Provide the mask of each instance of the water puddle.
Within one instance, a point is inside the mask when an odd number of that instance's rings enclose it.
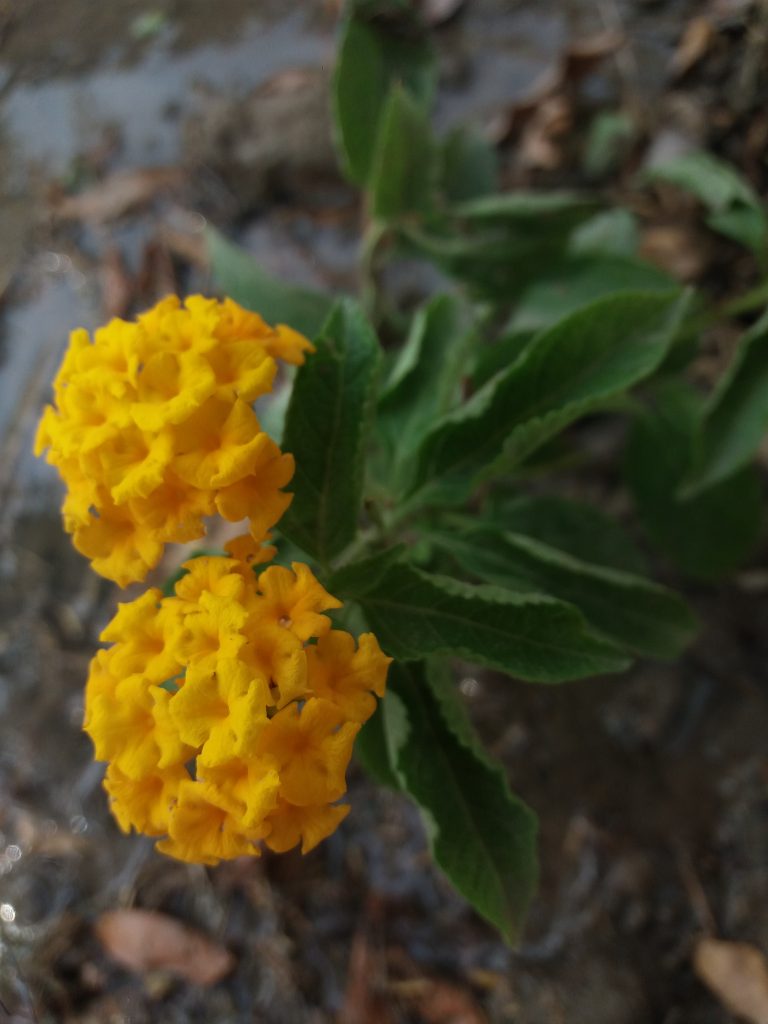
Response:
[[[2,116],[17,153],[17,159],[44,169],[47,176],[64,176],[85,149],[97,142],[105,126],[115,126],[120,134],[120,163],[125,166],[174,163],[179,157],[179,125],[198,89],[212,89],[234,96],[243,95],[285,67],[322,64],[332,57],[332,34],[322,32],[299,10],[273,23],[252,19],[245,21],[235,41],[204,44],[184,53],[175,52],[161,40],[147,47],[141,59],[133,67],[121,67],[117,59],[75,78],[62,78],[34,84],[22,84],[9,91]]]

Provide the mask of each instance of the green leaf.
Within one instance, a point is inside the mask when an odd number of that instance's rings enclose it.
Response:
[[[768,242],[768,223],[763,209],[750,206],[736,206],[731,209],[714,212],[707,219],[708,226],[713,230],[739,243],[752,250],[764,264],[766,256],[766,246]]]
[[[482,521],[500,530],[524,534],[552,547],[559,548],[584,561],[640,575],[646,572],[647,566],[644,558],[624,530],[615,520],[596,507],[579,502],[554,496],[524,496],[511,499],[491,499]]]
[[[525,288],[563,259],[575,229],[593,215],[596,205],[592,199],[569,193],[539,193],[516,192],[481,196],[452,207],[442,219],[435,219],[428,225],[401,226],[400,241],[405,249],[429,258],[447,273],[468,283],[478,295],[503,304],[512,303]]]
[[[691,576],[706,579],[715,578],[739,566],[747,557],[759,537],[763,513],[760,480],[753,468],[749,467],[714,485],[699,495],[685,499],[679,497],[680,485],[690,469],[696,436],[701,421],[702,399],[684,381],[668,380],[656,390],[654,406],[638,416],[629,437],[626,454],[626,473],[641,519],[649,534],[670,559]]]
[[[631,257],[636,255],[639,245],[639,231],[636,217],[626,209],[615,208],[599,212],[579,226],[574,232],[569,247],[569,252],[573,255],[609,255]]]
[[[571,228],[583,222],[599,205],[593,197],[565,192],[536,192],[516,191],[478,197],[455,206],[453,212],[460,217],[470,220],[508,221],[521,225],[534,225],[540,228],[550,218],[557,220],[558,226]]]
[[[730,165],[708,153],[696,152],[678,157],[668,162],[649,169],[644,175],[646,179],[663,181],[676,185],[697,197],[711,213],[708,222],[713,229],[733,238],[764,256],[768,231],[768,222],[764,208],[750,183]]]
[[[599,254],[585,252],[573,254],[569,253],[554,262],[520,293],[509,327],[515,330],[540,330],[551,326],[560,319],[601,298],[625,291],[668,291],[675,286],[671,278],[660,270],[636,258],[615,253]]]
[[[452,131],[445,139],[442,146],[442,161],[441,184],[445,200],[450,203],[457,203],[478,198],[493,192],[498,188],[498,159],[496,151],[482,136],[470,127],[461,127]]]
[[[265,273],[246,251],[230,242],[214,229],[207,229],[206,241],[214,282],[217,288],[246,308],[260,313],[270,325],[284,323],[311,337],[317,333],[327,318],[335,300],[331,296],[308,289],[287,285]]]
[[[511,330],[495,341],[478,348],[475,354],[475,364],[472,374],[472,384],[475,389],[480,388],[497,374],[506,370],[517,361],[530,344],[536,335],[535,330]]]
[[[479,221],[469,225],[468,231],[448,217],[429,226],[429,230],[415,225],[400,225],[399,240],[404,253],[428,258],[446,273],[467,283],[478,296],[508,305],[538,276],[547,271],[565,252],[573,225],[572,215],[566,214],[563,222],[556,217],[543,218],[539,224],[533,219],[505,224],[501,220]]]
[[[387,744],[387,737],[385,731],[384,701],[380,701],[373,715],[361,728],[355,742],[355,753],[365,771],[376,783],[398,791],[401,786],[393,764]]]
[[[462,374],[472,336],[465,305],[453,296],[444,293],[420,308],[414,316],[406,343],[400,353],[380,398],[378,421],[380,432],[396,455],[396,462],[402,462],[414,449],[437,417],[448,411],[458,401]]]
[[[686,494],[694,494],[728,477],[749,463],[754,456],[768,429],[768,312],[744,335],[733,360],[705,408],[700,438],[697,443],[692,471],[687,482]]]
[[[703,151],[685,154],[647,169],[642,176],[647,180],[669,182],[693,194],[711,211],[723,210],[737,203],[754,204],[758,202],[756,194],[750,184],[730,165],[709,153]]]
[[[623,111],[608,111],[599,112],[593,119],[588,130],[583,159],[584,169],[590,178],[600,177],[615,169],[625,154],[636,133],[636,126],[631,116]]]
[[[386,221],[409,214],[429,211],[434,205],[437,177],[436,151],[426,111],[397,83],[391,90],[383,110],[370,177],[371,210],[375,218]]]
[[[681,598],[666,588],[637,575],[583,561],[568,552],[517,533],[478,529],[431,535],[467,572],[484,581],[527,591],[534,590],[571,603],[581,611],[589,623],[609,639],[632,652],[663,658],[678,656],[692,638],[697,623]]]
[[[380,352],[377,338],[357,305],[349,299],[337,304],[316,343],[316,350],[298,370],[286,418],[283,447],[295,456],[296,470],[292,483],[294,500],[280,523],[280,530],[295,543],[325,564],[348,545],[356,533],[362,497],[363,465],[372,411]]]
[[[353,182],[365,186],[371,172],[383,108],[392,84],[398,82],[426,109],[431,101],[435,83],[434,57],[431,48],[423,38],[395,35],[383,23],[368,24],[361,18],[352,16],[343,26],[333,86],[334,111],[337,140],[346,173]]]
[[[359,579],[357,592],[347,593],[361,604],[370,627],[388,653],[404,660],[414,660],[435,654],[456,655],[531,682],[555,683],[597,674],[624,670],[629,662],[614,646],[592,635],[579,611],[569,604],[537,595],[513,593],[498,587],[469,585],[444,577],[425,573],[406,564],[394,564],[369,585]]]
[[[487,383],[460,409],[447,415],[426,438],[420,452],[420,464],[414,491],[429,481],[468,472],[477,473],[503,456],[505,468],[520,462],[529,453],[577,419],[615,398],[657,369],[669,349],[687,305],[687,297],[676,294],[645,294],[627,293],[603,299],[575,313],[537,337],[510,368]]]
[[[392,565],[402,561],[406,551],[405,544],[399,544],[359,560],[351,562],[338,568],[330,574],[327,584],[329,591],[340,598],[354,597],[377,584]]]
[[[443,706],[436,698],[420,667],[393,666],[388,694],[384,705],[387,724],[392,723],[390,747],[400,782],[422,811],[433,857],[455,887],[483,917],[496,926],[510,943],[516,939],[537,884],[536,819],[528,807],[511,793],[502,769],[480,755],[448,726]]]

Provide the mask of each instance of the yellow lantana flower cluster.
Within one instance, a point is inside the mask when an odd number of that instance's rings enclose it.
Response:
[[[307,339],[287,326],[269,327],[260,316],[233,303],[191,295],[183,304],[171,295],[132,322],[115,319],[90,336],[83,328],[74,331],[54,385],[55,405],[46,408],[36,437],[36,453],[47,449],[47,460],[58,468],[68,488],[63,507],[64,524],[78,550],[92,560],[95,570],[123,586],[141,579],[159,562],[165,543],[191,541],[205,535],[204,518],[217,513],[233,523],[248,518],[252,536],[260,542],[284,512],[292,497],[281,490],[293,477],[294,461],[264,433],[250,403],[271,389],[278,358],[299,365],[312,347]]]
[[[210,556],[191,559],[170,598],[153,588],[132,603],[122,604],[101,637],[112,644],[93,658],[86,693],[85,728],[95,744],[97,758],[109,762],[104,784],[119,825],[160,837],[158,849],[182,860],[214,864],[223,859],[259,853],[261,840],[278,853],[298,845],[306,853],[336,828],[349,809],[336,803],[346,790],[345,775],[355,736],[376,705],[374,694],[382,697],[389,662],[372,634],[361,634],[357,644],[349,633],[333,628],[325,612],[341,604],[323,588],[306,565],[272,566],[257,575],[252,566],[260,554],[248,536],[230,542],[229,557]]]

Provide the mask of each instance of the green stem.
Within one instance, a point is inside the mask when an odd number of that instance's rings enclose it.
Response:
[[[362,306],[369,318],[375,320],[378,303],[377,270],[377,261],[380,244],[386,236],[387,230],[387,225],[375,220],[369,222],[363,234],[359,271],[360,289],[360,299]]]

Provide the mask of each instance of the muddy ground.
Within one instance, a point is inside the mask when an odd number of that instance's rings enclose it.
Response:
[[[750,570],[721,586],[686,590],[705,627],[695,648],[675,667],[641,664],[626,677],[555,688],[534,688],[458,666],[464,694],[480,731],[508,769],[515,788],[541,815],[542,885],[521,948],[510,952],[431,869],[419,817],[403,798],[374,789],[356,768],[350,779],[351,814],[335,836],[306,858],[291,854],[207,870],[164,860],[145,839],[122,836],[108,815],[89,741],[80,733],[83,679],[101,625],[110,617],[117,594],[73,552],[58,523],[59,488],[52,470],[29,457],[31,436],[69,329],[141,308],[166,291],[207,287],[199,236],[207,221],[237,237],[276,273],[337,290],[354,287],[360,206],[336,173],[323,97],[332,57],[337,5],[157,0],[8,0],[0,3],[0,294],[0,978],[0,1018],[16,1022],[263,1022],[593,1024],[724,1024],[734,1018],[694,972],[692,953],[702,934],[752,944],[768,953],[768,731],[765,549]],[[650,155],[706,144],[736,160],[765,195],[765,5],[743,2],[468,2],[434,31],[441,58],[440,124],[472,119],[500,142],[506,184],[577,183],[629,202],[644,217],[646,250],[683,278],[734,291],[750,283],[750,269],[736,252],[701,233],[689,209],[661,209],[632,187],[633,175]],[[93,929],[104,913],[122,907],[152,908],[195,927],[235,955],[235,970],[213,987],[196,986],[168,971],[134,973],[109,958]],[[601,169],[585,159],[585,128],[601,109],[631,115],[634,127],[624,148]],[[686,68],[673,64],[692,17],[705,12],[716,27],[708,45]],[[583,66],[580,81],[560,81],[563,53],[602,38],[606,57]],[[596,468],[589,495],[623,508],[613,469]],[[539,112],[539,126],[517,127],[516,114],[527,104]],[[605,45],[605,32],[624,34],[624,46]]]

